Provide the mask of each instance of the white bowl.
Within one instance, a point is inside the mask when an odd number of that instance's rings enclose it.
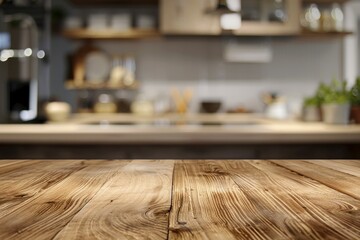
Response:
[[[71,112],[71,108],[69,104],[64,102],[51,102],[45,105],[45,113],[48,120],[54,122],[61,122],[66,121],[69,117]]]

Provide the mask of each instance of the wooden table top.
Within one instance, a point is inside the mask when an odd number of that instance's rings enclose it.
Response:
[[[339,239],[360,239],[360,160],[347,161],[333,160],[300,161],[230,160],[202,161],[144,160],[122,161],[96,160],[89,161],[73,160],[17,160],[13,161],[1,160],[0,165],[0,239],[168,239]]]

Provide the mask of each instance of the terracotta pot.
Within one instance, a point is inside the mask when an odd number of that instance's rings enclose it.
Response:
[[[353,106],[351,109],[351,119],[353,119],[354,120],[356,124],[360,124],[360,106]]]
[[[322,109],[323,119],[324,122],[330,124],[342,124],[344,125],[349,123],[350,115],[350,104],[346,103],[347,104],[326,104],[322,105]]]

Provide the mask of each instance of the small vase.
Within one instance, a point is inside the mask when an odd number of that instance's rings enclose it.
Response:
[[[344,104],[323,104],[322,107],[323,120],[325,123],[332,124],[341,124],[345,125],[349,123],[350,115],[350,105],[351,104],[348,103]]]
[[[353,119],[354,120],[356,124],[360,124],[360,106],[353,106],[351,109],[351,119]]]

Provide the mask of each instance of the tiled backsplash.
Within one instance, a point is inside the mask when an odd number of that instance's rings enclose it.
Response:
[[[137,76],[142,86],[140,91],[151,97],[162,92],[169,92],[173,86],[181,88],[190,87],[194,90],[195,104],[198,99],[209,98],[220,98],[228,108],[241,104],[257,111],[262,111],[261,92],[274,91],[286,96],[290,103],[297,103],[303,96],[312,94],[320,81],[329,81],[334,77],[340,78],[341,72],[341,41],[336,39],[330,40],[305,40],[290,38],[272,40],[271,44],[273,49],[273,60],[269,63],[226,63],[223,59],[223,50],[228,39],[219,37],[220,38],[171,38],[137,41],[100,41],[96,43],[101,49],[113,54],[131,53],[135,54],[137,59]],[[66,57],[66,49],[70,52],[76,48],[78,44],[55,36],[53,41],[52,66],[52,93],[69,102],[75,103],[75,94],[64,89],[63,83],[66,78]]]
[[[360,60],[359,62],[360,58],[360,53],[358,50],[358,75],[360,75]],[[360,18],[359,18],[357,26],[358,26],[357,34],[358,33],[360,33]],[[360,47],[360,37],[358,37],[358,47]]]

